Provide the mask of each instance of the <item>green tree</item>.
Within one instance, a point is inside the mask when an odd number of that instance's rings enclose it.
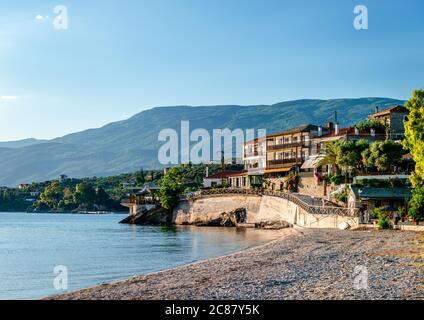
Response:
[[[325,150],[325,155],[323,159],[318,163],[319,166],[330,165],[332,166],[335,174],[339,174],[339,167],[337,163],[338,156],[340,152],[340,141],[333,141],[326,143]]]
[[[74,194],[74,201],[77,205],[81,205],[86,206],[90,208],[92,208],[96,199],[96,192],[92,186],[86,183],[80,183],[76,185],[76,190]]]
[[[96,191],[96,195],[95,200],[96,204],[105,207],[109,207],[112,205],[112,201],[109,196],[107,192],[101,187],[98,187]]]
[[[424,220],[424,186],[419,186],[414,189],[412,198],[410,201],[409,206],[408,216],[412,218],[416,221],[420,221]]]
[[[377,141],[371,144],[369,148],[362,152],[362,156],[363,164],[366,166],[374,166],[378,171],[382,172],[386,172],[390,170],[393,166],[401,163],[402,157],[404,153],[402,145],[388,140],[384,141]]]
[[[58,209],[59,207],[59,202],[63,199],[64,195],[64,189],[61,184],[57,181],[53,181],[48,185],[46,187],[40,195],[40,200],[36,202],[36,206],[45,204],[44,205],[51,209]]]
[[[342,168],[346,173],[349,169],[362,170],[363,167],[362,162],[362,153],[369,148],[369,143],[365,140],[360,140],[356,141],[348,141],[340,142],[338,148],[336,161],[340,168]]]
[[[409,150],[412,155],[415,162],[415,169],[411,176],[411,181],[414,186],[420,186],[424,184],[424,90],[417,90],[414,91],[411,99],[405,105],[409,111],[408,119],[405,122],[405,138],[403,142],[405,148]]]
[[[178,196],[184,189],[184,180],[181,168],[173,167],[167,172],[162,181],[162,182],[159,194],[160,194],[160,202],[163,208],[164,208],[168,211],[172,211],[176,205],[178,200]]]
[[[376,119],[371,119],[369,120],[361,121],[355,125],[355,127],[362,131],[370,131],[368,130],[373,129],[377,132],[376,133],[385,134],[388,127],[386,124],[385,124]]]
[[[408,214],[411,217],[416,221],[424,220],[424,90],[417,90],[414,91],[410,100],[405,105],[409,112],[408,118],[405,122],[405,138],[403,142],[405,148],[409,150],[412,155],[415,162],[415,168],[411,175],[410,181],[415,188],[410,204],[410,208]]]
[[[146,179],[145,178],[145,174],[143,169],[139,169],[141,170],[136,173],[136,181],[138,185],[142,185],[144,184]]]

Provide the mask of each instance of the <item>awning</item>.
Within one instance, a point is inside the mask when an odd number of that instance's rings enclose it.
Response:
[[[316,156],[312,156],[307,160],[305,161],[301,167],[301,169],[311,169],[316,168],[318,167],[318,163],[325,157],[323,155],[320,155]]]
[[[271,169],[269,169],[265,170],[265,173],[277,173],[284,172],[288,172],[294,167],[287,167],[287,168]]]

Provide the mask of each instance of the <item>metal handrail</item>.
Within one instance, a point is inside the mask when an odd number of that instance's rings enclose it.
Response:
[[[301,141],[297,142],[285,143],[281,144],[267,145],[267,149],[270,150],[278,150],[291,148],[300,147],[306,147],[307,145],[304,141]]]
[[[303,161],[303,159],[301,158],[287,158],[285,159],[268,160],[267,162],[267,165],[271,166],[278,165],[291,164],[302,163]]]
[[[228,195],[228,194],[237,195],[271,196],[281,198],[292,202],[311,214],[326,214],[344,216],[359,216],[359,208],[347,208],[332,206],[328,206],[329,202],[324,199],[324,206],[320,206],[312,205],[304,201],[294,194],[290,193],[264,190],[263,191],[250,189],[224,188],[222,189],[211,189],[194,192],[180,197],[180,200],[193,200],[209,196]],[[301,195],[304,197],[309,197],[305,195]],[[314,199],[311,196],[310,199]]]

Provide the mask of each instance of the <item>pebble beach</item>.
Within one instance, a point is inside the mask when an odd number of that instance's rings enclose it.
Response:
[[[345,299],[349,300],[364,299],[424,299],[424,234],[415,232],[366,230],[362,231],[348,231],[317,229],[296,229],[290,228],[285,230],[283,237],[269,243],[226,256],[199,262],[151,274],[138,276],[119,282],[104,284],[74,292],[46,298],[62,300],[158,300],[223,299],[236,300],[267,299],[278,300]]]

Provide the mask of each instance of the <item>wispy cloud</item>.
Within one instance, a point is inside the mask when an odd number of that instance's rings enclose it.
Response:
[[[49,19],[49,16],[44,16],[40,14],[39,14],[37,15],[36,15],[34,19],[37,21],[43,21]]]
[[[0,96],[0,100],[2,101],[9,100],[15,100],[19,98],[16,96]]]

